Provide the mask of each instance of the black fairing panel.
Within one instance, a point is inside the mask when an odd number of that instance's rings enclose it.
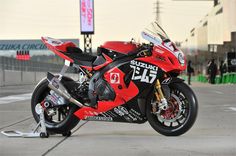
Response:
[[[146,115],[143,115],[138,105],[138,99],[136,98],[120,106],[114,108],[106,112],[104,112],[96,116],[90,117],[89,117],[85,120],[96,121],[103,121],[118,122],[135,123],[140,124],[146,122],[147,120],[145,116]]]
[[[144,62],[132,60],[130,63],[126,64],[123,65],[119,67],[124,73],[127,73],[125,77],[125,81],[127,84],[125,85],[128,85],[130,81],[134,82],[135,84],[139,89],[139,93],[138,97],[145,98],[148,96],[149,92],[149,90],[152,90],[154,86],[157,79],[159,79],[163,78],[164,72],[164,71],[157,67],[151,64]]]
[[[110,50],[100,47],[98,47],[98,55],[102,55],[102,53],[106,54],[108,56],[113,60],[115,60],[121,58],[125,56],[127,56],[127,55],[114,51]]]
[[[129,73],[124,77],[126,85],[130,85],[129,84],[132,80],[139,89],[139,94],[135,97],[126,103],[120,106],[114,108],[107,112],[98,115],[93,117],[90,117],[86,120],[101,121],[126,122],[133,123],[143,123],[147,121],[145,114],[146,102],[153,90],[156,80],[157,79],[162,78],[164,73],[161,69],[157,68],[156,68],[151,64],[143,62],[139,63],[138,61],[136,62],[131,62],[132,58],[129,62],[127,58],[123,61],[117,61],[114,65],[110,64],[110,68],[104,69],[99,73],[101,74],[114,67],[116,67],[120,69],[123,73]]]

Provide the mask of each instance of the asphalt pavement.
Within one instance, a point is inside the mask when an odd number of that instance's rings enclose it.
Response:
[[[214,85],[199,83],[193,83],[192,87],[198,97],[199,105],[199,112],[197,120],[193,127],[184,135],[176,137],[168,137],[161,135],[154,131],[148,123],[138,125],[138,124],[115,123],[105,122],[87,122],[81,121],[78,126],[74,129],[71,137],[64,137],[60,135],[53,135],[46,139],[36,138],[8,138],[0,133],[0,156],[17,155],[32,156],[43,155],[62,156],[66,155],[79,156],[118,156],[122,155],[127,156],[185,156],[236,156],[236,85]],[[19,130],[24,132],[31,131],[36,124],[32,117],[30,109],[30,93],[33,89],[33,86],[12,86],[10,87],[0,87],[0,131],[7,130]]]

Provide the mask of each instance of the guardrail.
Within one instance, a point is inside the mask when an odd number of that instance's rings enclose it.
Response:
[[[49,71],[55,73],[59,73],[61,70],[63,65],[57,64],[48,63],[32,61],[21,61],[14,58],[4,57],[0,57],[0,86],[18,85],[35,84],[39,82],[40,80],[46,76],[46,72]],[[66,74],[73,77],[77,75],[75,74],[71,74],[74,73],[74,68],[69,68]]]
[[[4,69],[2,70],[7,70],[24,71],[32,71],[37,72],[46,71],[50,71],[55,72],[60,71],[60,70],[62,67],[62,65],[49,63],[33,61],[27,60],[28,61],[18,60],[14,58],[6,57],[1,56],[3,57],[0,57],[0,68]]]

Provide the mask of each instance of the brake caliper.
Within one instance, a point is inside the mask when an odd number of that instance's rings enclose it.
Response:
[[[166,110],[162,110],[160,114],[164,117],[162,118],[169,120],[175,118],[178,114],[179,110],[179,106],[177,101],[173,98],[172,97],[169,101],[169,106]]]

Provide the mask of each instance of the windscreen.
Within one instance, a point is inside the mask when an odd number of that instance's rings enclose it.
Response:
[[[155,44],[155,43],[159,43],[158,44],[165,40],[169,39],[169,38],[165,32],[157,22],[155,21],[156,22],[152,22],[149,26],[148,24],[148,28],[147,26],[142,33],[143,38]]]

